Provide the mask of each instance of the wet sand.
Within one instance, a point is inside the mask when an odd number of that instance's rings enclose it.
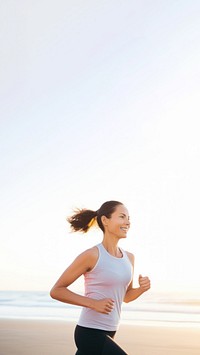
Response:
[[[51,320],[20,320],[2,319],[0,322],[0,355],[75,355],[76,349],[73,338],[73,334],[75,323]],[[120,327],[114,340],[130,355],[200,355],[200,329],[188,327],[165,327],[125,325],[122,323]]]

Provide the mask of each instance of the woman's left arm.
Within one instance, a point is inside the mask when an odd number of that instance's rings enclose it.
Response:
[[[136,299],[140,296],[145,292],[150,289],[150,281],[148,277],[146,276],[144,277],[141,275],[140,274],[138,279],[139,287],[137,288],[133,288],[133,279],[131,282],[128,287],[124,298],[124,302],[127,303],[128,303]],[[134,258],[133,254],[129,253],[126,254],[128,255],[134,270]]]

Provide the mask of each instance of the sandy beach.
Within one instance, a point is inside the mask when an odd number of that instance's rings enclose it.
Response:
[[[73,340],[73,331],[76,324],[63,321],[29,320],[10,320],[4,319],[0,321],[0,355],[74,355],[76,350]],[[115,339],[124,349],[130,355],[195,355],[200,354],[200,330],[195,328],[190,328],[139,326],[124,325],[122,324],[119,329]]]

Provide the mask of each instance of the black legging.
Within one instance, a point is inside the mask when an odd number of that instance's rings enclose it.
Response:
[[[78,349],[75,355],[129,355],[123,351],[112,339],[114,336],[116,332],[114,331],[107,331],[89,328],[84,327],[77,325],[75,329],[74,337],[76,345]]]

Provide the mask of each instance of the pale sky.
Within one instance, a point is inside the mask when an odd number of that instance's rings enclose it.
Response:
[[[66,219],[74,207],[84,207],[97,210],[103,202],[112,199],[122,201],[129,210],[132,224],[127,239],[120,243],[121,247],[135,254],[135,287],[139,273],[150,276],[153,290],[177,290],[192,293],[199,291],[200,282],[198,241],[200,236],[199,216],[200,186],[200,141],[199,137],[200,101],[200,2],[195,0],[103,1],[49,1],[2,0],[0,6],[0,41],[1,45],[0,68],[0,146],[1,152],[0,197],[0,290],[49,290],[60,274],[78,254],[87,248],[100,242],[102,238],[101,232],[95,229],[87,235],[70,234]]]

